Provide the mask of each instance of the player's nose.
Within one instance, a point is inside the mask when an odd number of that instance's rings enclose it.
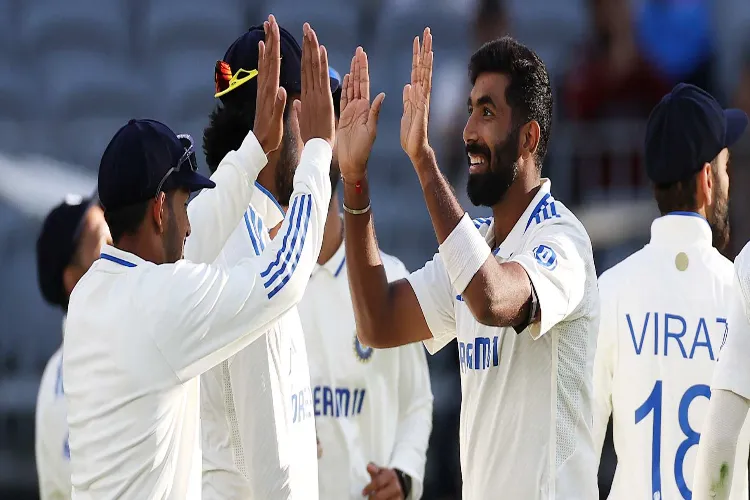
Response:
[[[471,116],[468,119],[463,131],[463,138],[466,145],[473,142],[478,142],[479,137],[476,126],[474,125],[474,121]]]

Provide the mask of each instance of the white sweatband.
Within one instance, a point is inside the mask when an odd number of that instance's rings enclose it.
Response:
[[[463,293],[471,280],[487,259],[491,253],[490,247],[474,225],[469,215],[465,213],[456,227],[439,247],[439,252],[454,288],[459,294]]]

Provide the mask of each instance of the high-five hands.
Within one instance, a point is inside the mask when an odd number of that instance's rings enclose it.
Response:
[[[278,24],[274,16],[270,15],[264,23],[265,41],[259,41],[258,83],[256,99],[256,111],[253,131],[266,155],[278,149],[281,143],[283,131],[283,114],[285,107],[287,94],[285,89],[279,86],[280,70],[280,36]]]
[[[301,101],[295,101],[293,105],[299,124],[301,137],[304,143],[313,138],[323,138],[333,147],[335,136],[335,120],[329,73],[327,52],[324,46],[319,45],[316,33],[306,22],[304,26],[301,84]]]
[[[376,137],[378,116],[385,96],[382,92],[370,104],[370,88],[369,71],[367,55],[362,47],[358,47],[352,60],[349,73],[345,75],[342,86],[341,111],[337,133],[337,151],[341,174],[345,181],[353,184],[361,181],[365,174],[367,161]]]
[[[425,28],[421,48],[419,37],[415,37],[413,44],[413,57],[411,75],[411,82],[405,86],[403,93],[403,103],[404,109],[400,129],[401,146],[414,164],[419,160],[430,154],[431,150],[428,141],[427,131],[433,68],[432,36],[429,28]]]

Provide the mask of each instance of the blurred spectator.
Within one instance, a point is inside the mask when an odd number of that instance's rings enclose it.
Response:
[[[750,219],[746,216],[750,211],[750,198],[746,194],[750,181],[750,134],[746,134],[731,150],[731,169],[730,173],[732,182],[730,213],[731,231],[730,244],[725,253],[728,258],[733,259],[750,239]],[[743,56],[740,78],[735,90],[732,102],[733,106],[742,109],[750,115],[750,40],[746,46]]]
[[[637,45],[630,8],[629,0],[589,0],[593,34],[581,51],[580,61],[575,63],[564,79],[563,100],[564,113],[571,119],[584,121],[606,118],[646,118],[653,106],[671,89],[667,79],[649,62]]]
[[[638,43],[644,52],[648,61],[657,68],[669,79],[670,83],[684,82],[691,83],[704,89],[714,95],[718,95],[714,83],[714,70],[715,62],[712,29],[712,2],[705,0],[645,0],[637,18],[637,31]]]

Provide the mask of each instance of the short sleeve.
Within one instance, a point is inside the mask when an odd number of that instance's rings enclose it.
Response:
[[[456,337],[456,328],[454,300],[455,296],[448,273],[439,254],[435,254],[432,260],[426,263],[424,267],[410,274],[407,278],[417,298],[424,316],[433,338],[424,341],[425,346],[432,355],[436,353]]]
[[[714,373],[712,388],[714,390],[720,389],[729,391],[750,400],[750,365],[747,361],[747,356],[750,351],[750,323],[747,316],[745,304],[745,299],[739,279],[735,276],[734,287],[729,299],[728,328],[726,341],[720,350],[718,363]]]
[[[551,224],[545,227],[538,229],[524,252],[516,255],[509,261],[519,263],[526,271],[537,295],[541,314],[541,321],[532,324],[529,328],[532,338],[536,339],[547,333],[550,329],[573,313],[582,301],[586,284],[586,272],[584,260],[580,255],[584,248],[579,249],[578,240],[582,238],[576,232],[576,228],[560,224]]]

